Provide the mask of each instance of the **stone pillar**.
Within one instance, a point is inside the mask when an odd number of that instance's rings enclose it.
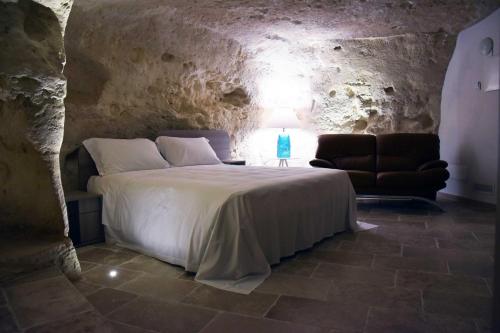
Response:
[[[35,244],[40,241],[64,244],[65,249],[57,252],[75,252],[71,243],[67,238],[68,226],[60,174],[59,155],[64,129],[64,100],[66,93],[66,80],[62,73],[65,61],[64,46],[64,29],[71,5],[71,1],[63,0],[13,0],[0,0],[0,234],[6,241],[19,240],[18,244]],[[61,258],[50,258],[51,262],[56,262],[60,266],[79,271],[79,265],[74,255],[64,255],[72,258],[70,263],[61,262]],[[14,249],[17,243],[11,242]]]

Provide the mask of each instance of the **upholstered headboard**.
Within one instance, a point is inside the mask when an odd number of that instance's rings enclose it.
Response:
[[[228,133],[222,130],[165,130],[158,133],[158,136],[185,137],[206,137],[219,158],[222,160],[229,160],[231,156],[230,147],[230,141]],[[83,145],[79,148],[78,155],[78,177],[79,189],[83,191],[87,191],[87,184],[90,177],[98,174],[94,161]]]

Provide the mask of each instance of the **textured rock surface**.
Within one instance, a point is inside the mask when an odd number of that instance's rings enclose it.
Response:
[[[0,19],[2,30],[0,38],[0,181],[2,188],[0,195],[0,219],[2,228],[13,227],[22,230],[24,226],[52,231],[62,236],[65,226],[64,202],[60,182],[59,153],[63,135],[64,115],[64,106],[63,102],[66,91],[66,81],[62,73],[64,61],[63,35],[61,23],[66,20],[70,5],[69,1],[48,1],[48,3],[25,0],[17,2],[0,2]]]
[[[128,137],[153,136],[161,128],[224,128],[232,134],[236,154],[244,155],[251,163],[256,158],[246,151],[248,134],[261,125],[265,113],[277,107],[291,107],[296,110],[304,125],[314,132],[380,133],[396,131],[423,132],[436,132],[439,125],[440,90],[457,31],[498,7],[497,0],[475,1],[430,0],[414,1],[343,0],[333,1],[231,1],[203,0],[194,2],[177,0],[152,0],[145,6],[140,0],[81,0],[76,2],[69,20],[66,38],[68,61],[66,71],[68,86],[66,129],[63,147],[65,179],[67,187],[75,187],[75,165],[66,156],[76,149],[83,139],[92,136]]]
[[[312,77],[314,97],[320,103],[311,116],[311,121],[319,131],[329,131],[351,133],[420,132],[437,132],[440,113],[440,94],[449,55],[453,48],[454,38],[443,32],[436,33],[408,34],[381,38],[366,38],[350,40],[337,40],[321,50],[320,56],[325,58],[324,63],[329,63],[336,67],[329,71],[318,67],[317,76]],[[341,50],[335,52],[335,47],[341,46]]]
[[[71,7],[71,1],[43,1],[21,0],[17,1],[0,1],[0,185],[0,232],[3,244],[10,239],[17,239],[20,244],[28,239],[33,246],[49,238],[58,245],[38,256],[35,252],[32,260],[23,257],[25,266],[37,266],[42,261],[59,262],[70,271],[79,272],[79,267],[71,241],[65,237],[67,229],[65,206],[61,183],[59,160],[59,153],[63,137],[64,115],[64,106],[63,102],[66,92],[66,81],[62,73],[65,60],[63,42],[64,26]],[[5,252],[11,254],[9,262],[16,266],[15,245],[11,248],[4,248]],[[4,254],[3,260],[9,257]]]

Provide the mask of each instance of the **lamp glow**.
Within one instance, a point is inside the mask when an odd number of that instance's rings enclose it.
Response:
[[[110,278],[114,278],[117,277],[118,273],[116,270],[110,270],[108,274]]]

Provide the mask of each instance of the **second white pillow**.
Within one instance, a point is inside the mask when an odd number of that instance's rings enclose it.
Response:
[[[221,163],[215,152],[209,144],[209,140],[204,137],[194,138],[186,138],[162,136],[156,139],[156,143],[159,151],[172,166],[212,165]]]

